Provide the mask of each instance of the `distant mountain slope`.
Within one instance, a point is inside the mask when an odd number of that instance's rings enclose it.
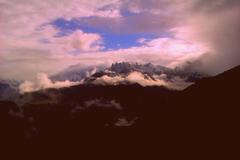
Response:
[[[227,150],[226,146],[230,146],[233,147],[233,145],[238,138],[240,134],[238,128],[240,121],[240,103],[239,99],[240,85],[240,66],[238,66],[221,74],[214,77],[209,78],[205,78],[196,82],[196,84],[192,85],[183,91],[178,93],[178,95],[174,102],[172,102],[168,105],[175,107],[175,117],[177,120],[176,126],[180,128],[178,129],[184,131],[189,131],[188,136],[201,146],[207,147],[203,144],[213,145],[215,148],[222,147]],[[182,132],[185,134],[187,132]]]
[[[212,105],[212,107],[217,106],[217,104],[219,109],[221,107],[219,106],[230,107],[234,107],[237,105],[235,104],[240,104],[240,102],[236,102],[238,101],[238,94],[240,90],[240,83],[239,85],[240,79],[240,66],[238,66],[221,74],[214,77],[208,78],[204,78],[198,81],[193,85],[192,85],[183,91],[183,95],[190,98],[190,100],[195,101],[195,100],[199,103],[195,103],[197,104],[205,106],[209,104],[208,103]]]

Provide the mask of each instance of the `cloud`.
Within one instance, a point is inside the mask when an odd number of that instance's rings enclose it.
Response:
[[[104,47],[104,41],[100,34],[94,33],[86,33],[79,29],[78,30],[64,33],[55,27],[51,26],[50,22],[60,17],[66,19],[86,17],[93,17],[86,20],[86,24],[102,27],[110,30],[123,31],[127,33],[134,32],[140,32],[151,31],[158,32],[169,29],[170,25],[168,19],[171,14],[157,13],[156,8],[151,9],[157,1],[152,1],[147,5],[147,9],[138,14],[133,14],[133,16],[124,16],[120,14],[130,6],[142,6],[143,1],[116,1],[105,0],[101,2],[97,0],[91,1],[71,1],[62,0],[58,4],[53,0],[42,2],[31,0],[23,1],[20,4],[15,1],[9,1],[1,0],[1,15],[7,20],[0,22],[2,30],[1,38],[4,43],[0,47],[0,52],[2,60],[0,71],[3,78],[26,79],[30,78],[38,72],[53,74],[70,65],[76,63],[81,63],[85,66],[91,64],[108,64],[116,61],[149,62],[165,65],[169,65],[172,61],[181,63],[182,59],[187,59],[174,55],[169,53],[173,45],[177,45],[175,40],[170,38],[166,40],[160,39],[153,40],[147,44],[143,44],[139,47],[131,47],[127,49],[123,49],[110,51],[101,51]],[[18,68],[20,72],[14,72],[12,68]],[[167,42],[169,44],[167,49],[163,50]],[[175,22],[172,18],[170,23]],[[178,50],[177,54],[183,50]],[[161,3],[161,5],[166,3]],[[189,44],[184,44],[188,46]]]
[[[79,30],[76,31],[66,36],[56,37],[43,37],[47,39],[47,43],[43,42],[41,43],[44,43],[44,46],[50,49],[52,53],[63,54],[69,53],[70,54],[74,52],[78,53],[87,52],[97,51],[103,49],[102,42],[102,38],[99,34],[93,33],[84,33],[83,31]]]
[[[114,100],[95,99],[91,99],[93,100],[90,100],[83,102],[83,104],[75,106],[71,111],[73,114],[72,116],[75,117],[75,114],[82,113],[80,112],[88,111],[88,109],[102,109],[106,110],[104,109],[110,110],[108,109],[112,110],[113,108],[115,112],[116,110],[118,114],[122,114],[123,107],[119,103]]]
[[[64,36],[55,36],[61,34],[59,30],[50,25],[51,22],[58,18],[62,18],[69,19],[79,17],[99,16],[104,17],[112,17],[110,18],[121,16],[118,12],[118,0],[94,0],[90,1],[86,0],[62,0],[58,1],[54,0],[45,1],[33,0],[0,0],[0,19],[1,17],[0,26],[1,30],[0,39],[0,68],[1,78],[14,79],[28,79],[33,77],[38,72],[44,72],[52,75],[54,72],[58,72],[60,68],[62,69],[71,64],[74,64],[74,58],[68,58],[68,54],[74,54],[77,52],[90,52],[102,49],[102,43],[101,36],[96,33],[85,33],[80,30]],[[19,68],[19,72],[15,72],[15,68]]]
[[[143,63],[149,62],[172,67],[179,65],[187,61],[197,61],[196,68],[212,73],[218,73],[236,65],[240,64],[239,49],[239,18],[240,2],[237,0],[210,0],[206,1],[200,0],[122,0],[62,0],[58,1],[54,0],[43,1],[35,0],[0,0],[0,26],[1,30],[0,39],[0,70],[1,78],[22,79],[27,79],[39,72],[43,72],[48,74],[52,74],[72,64],[81,63],[85,66],[89,64],[107,64],[118,61],[127,61]],[[153,34],[159,38],[151,39],[147,39],[144,37],[139,41],[139,45],[123,49],[108,51],[104,50],[104,39],[100,33],[85,32],[80,29],[72,31],[61,31],[50,24],[58,18],[69,20],[74,20],[85,25],[85,28],[91,28],[117,34]]]
[[[200,41],[205,43],[209,45],[211,49],[210,49],[208,53],[201,57],[198,61],[200,65],[196,66],[204,70],[206,72],[212,73],[216,74],[235,66],[240,64],[240,47],[238,42],[240,41],[240,31],[239,33],[240,24],[239,20],[240,14],[239,9],[240,11],[240,3],[236,3],[236,6],[231,6],[231,7],[227,5],[216,11],[212,13],[203,13],[194,17],[197,19],[190,19],[189,23],[194,30],[191,36]],[[234,1],[229,1],[232,2]]]
[[[128,127],[134,125],[134,124],[138,118],[138,117],[135,118],[131,120],[128,120],[124,117],[118,118],[118,121],[114,123],[115,126],[122,127]]]
[[[63,69],[67,66],[72,64],[77,63],[74,56],[76,54],[87,52],[95,52],[99,50],[103,49],[102,41],[102,37],[98,34],[94,33],[85,33],[80,30],[70,33],[65,36],[56,36],[61,31],[51,26],[46,26],[38,30],[34,31],[35,36],[27,39],[10,40],[6,39],[3,41],[6,43],[1,51],[0,49],[0,68],[1,78],[14,79],[22,80],[29,79],[33,78],[37,72],[42,72],[52,74],[56,73]],[[18,70],[14,70],[13,68],[18,68]]]
[[[130,83],[134,84],[136,83],[141,85],[142,86],[164,86],[170,89],[179,90],[181,90],[187,87],[193,83],[190,83],[184,81],[184,80],[178,77],[176,77],[170,80],[168,80],[162,75],[158,76],[158,75],[153,76],[153,78],[139,72],[133,71],[135,72],[132,72],[128,75],[124,77],[125,76],[120,75],[114,76],[113,77],[106,75],[100,77],[93,81],[94,84],[99,85],[116,85]]]
[[[43,73],[39,73],[37,76],[35,81],[27,81],[23,82],[19,87],[20,91],[20,93],[24,94],[22,93],[32,92],[44,89],[52,88],[56,88],[56,89],[60,88],[73,86],[76,85],[81,84],[81,82],[71,82],[67,80],[67,81],[56,82],[52,82],[48,77],[47,75]]]
[[[147,1],[143,0],[133,0],[131,1],[125,1],[122,5],[122,10],[127,13],[128,16],[118,18],[117,20],[113,20],[109,19],[96,17],[96,19],[90,19],[88,23],[90,26],[93,25],[105,28],[114,32],[123,33],[153,33],[158,34],[166,32],[171,34],[172,42],[176,39],[184,40],[194,44],[208,46],[208,48],[200,59],[202,66],[196,66],[206,72],[214,74],[221,72],[232,67],[240,64],[240,58],[238,53],[240,49],[238,44],[239,40],[239,25],[240,27],[239,18],[240,2],[237,0],[211,0],[207,1],[199,0],[174,0],[170,1],[164,0],[151,0]],[[179,61],[190,61],[193,59],[184,58]],[[177,64],[177,59],[172,61],[172,64]],[[111,27],[104,25],[111,23]],[[158,50],[161,52],[162,48]],[[187,49],[190,46],[186,46]]]
[[[88,43],[88,41],[83,41],[87,44],[85,46],[81,46],[80,43],[83,38],[77,39],[75,49],[73,45],[72,47],[72,42],[76,43],[74,38],[75,33],[71,33],[74,35],[69,35],[69,37],[54,38],[50,39],[52,41],[52,44],[45,44],[46,46],[50,46],[51,50],[43,49],[38,50],[34,48],[30,49],[20,49],[10,50],[2,55],[4,60],[0,65],[0,72],[4,74],[1,75],[8,78],[28,79],[34,76],[38,72],[42,72],[50,74],[53,74],[62,70],[70,65],[80,63],[83,67],[95,65],[103,65],[108,66],[112,63],[121,61],[143,63],[150,62],[154,64],[158,64],[170,67],[174,67],[188,60],[196,59],[205,52],[205,48],[195,43],[191,43],[187,41],[179,39],[167,38],[158,38],[150,40],[146,40],[141,46],[109,51],[90,51],[92,50],[101,48],[101,44],[95,42],[101,41],[99,36],[94,34],[90,36],[91,41]],[[89,48],[89,52],[85,52],[77,55],[73,54],[68,54],[67,51],[69,52],[77,50],[77,47],[83,47],[83,49],[88,50]],[[97,44],[95,48],[88,44],[96,44]],[[12,68],[19,68],[16,71]]]
[[[118,110],[122,110],[123,109],[121,105],[122,104],[120,104],[114,100],[108,101],[104,101],[100,99],[95,99],[93,100],[86,101],[85,100],[84,105],[86,108],[91,107],[97,107],[110,108],[114,108]]]
[[[129,74],[125,79],[127,81],[133,83],[137,83],[143,86],[165,86],[168,84],[164,81],[162,80],[154,80],[149,77],[145,77],[147,76],[142,74],[143,73],[137,72],[133,72]]]
[[[33,31],[31,36],[26,38],[12,39],[5,38],[4,40],[5,44],[3,49],[6,49],[5,52],[9,52],[9,50],[22,50],[20,49],[31,50],[33,54],[34,52],[32,51],[36,50],[40,50],[43,54],[47,52],[48,55],[51,56],[63,55],[72,53],[74,51],[78,50],[79,53],[84,52],[89,52],[101,50],[103,48],[102,43],[102,38],[99,34],[95,33],[84,33],[82,30],[78,29],[79,30],[63,33],[58,29],[50,25],[45,25],[47,26],[40,27],[40,28]]]

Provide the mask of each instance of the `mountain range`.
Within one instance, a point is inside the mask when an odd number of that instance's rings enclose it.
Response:
[[[0,80],[0,99],[5,100],[10,100],[22,105],[27,99],[23,99],[20,93],[28,91],[29,87],[33,89],[29,91],[34,91],[49,88],[55,88],[54,85],[58,83],[58,87],[60,83],[64,88],[72,84],[79,84],[86,85],[90,84],[97,85],[128,85],[137,83],[143,86],[164,86],[170,89],[177,90],[182,90],[196,81],[205,77],[209,77],[206,74],[192,70],[191,70],[186,67],[178,68],[174,68],[174,69],[161,66],[162,65],[154,65],[150,63],[144,64],[123,62],[119,63],[113,63],[109,68],[103,65],[92,67],[94,66],[89,66],[85,67],[79,64],[71,66],[58,73],[51,76],[49,78],[45,75],[38,77],[35,81],[31,82],[26,82],[27,86],[21,84],[25,83],[11,80]],[[22,92],[22,88],[27,88],[26,91],[24,89]],[[46,80],[51,83],[46,84]],[[63,82],[67,82],[66,86],[62,81]]]
[[[138,84],[96,85],[89,83],[83,85],[73,86],[68,88],[43,90],[31,93],[27,93],[23,96],[28,98],[28,102],[20,107],[9,101],[0,101],[0,120],[2,128],[0,137],[2,144],[14,144],[14,146],[23,146],[38,147],[43,145],[58,148],[62,146],[77,145],[77,148],[87,152],[93,146],[102,151],[106,149],[113,152],[122,149],[122,151],[130,150],[137,151],[141,149],[145,150],[167,150],[170,148],[177,154],[200,154],[199,150],[210,151],[213,155],[223,151],[234,149],[233,145],[238,144],[239,136],[239,102],[238,93],[240,89],[240,66],[239,66],[216,76],[204,78],[199,80],[194,84],[182,91],[170,90],[162,86],[142,86]],[[128,72],[129,67],[125,70],[117,65],[110,67],[118,73],[124,72]],[[108,148],[100,148],[103,144]],[[110,147],[115,145],[117,148]]]
[[[180,68],[177,67],[173,69],[169,68],[159,65],[154,65],[150,63],[144,64],[133,63],[125,62],[121,62],[119,63],[113,63],[110,67],[106,67],[102,65],[95,67],[90,66],[86,67],[82,67],[84,66],[78,64],[76,65],[71,66],[64,70],[52,76],[51,77],[52,80],[59,81],[69,80],[72,81],[80,81],[87,78],[89,79],[99,77],[106,75],[112,77],[121,75],[126,77],[128,75],[133,72],[138,72],[149,76],[150,77],[158,76],[162,75],[166,75],[166,78],[170,79],[175,77],[179,77],[184,79],[188,82],[193,82],[207,76],[206,74],[185,68],[184,67]]]

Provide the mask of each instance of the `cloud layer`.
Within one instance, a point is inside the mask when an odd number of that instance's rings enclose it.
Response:
[[[160,76],[156,75],[152,78],[139,72],[137,72],[135,71],[126,76],[124,76],[118,75],[113,77],[105,75],[101,77],[98,78],[91,83],[93,83],[97,85],[116,85],[128,83],[135,84],[137,83],[138,84],[145,87],[146,86],[162,86],[166,87],[170,89],[176,90],[180,90],[184,89],[193,83],[184,82],[186,81],[178,77],[173,78],[175,79],[168,80],[162,75]]]
[[[72,82],[67,80],[67,81],[52,82],[48,77],[47,75],[43,73],[39,73],[37,76],[35,81],[26,81],[19,86],[20,93],[24,94],[22,93],[32,92],[45,89],[52,88],[58,89],[59,88],[68,87],[76,85],[81,84],[81,82]]]

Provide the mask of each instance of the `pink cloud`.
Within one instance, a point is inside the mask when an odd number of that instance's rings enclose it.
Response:
[[[63,52],[68,53],[72,51],[78,50],[78,52],[90,52],[97,51],[103,49],[103,45],[102,38],[99,34],[93,33],[84,33],[83,31],[79,30],[77,30],[69,35],[61,37],[53,37],[49,38],[50,42],[49,44],[48,44],[51,49],[53,48],[57,49],[57,51],[61,53]]]
[[[19,85],[20,93],[24,94],[22,93],[32,92],[45,89],[51,88],[55,88],[57,89],[61,88],[68,87],[81,84],[81,82],[72,82],[67,80],[67,81],[52,82],[45,73],[38,73],[35,80],[33,81],[27,81],[23,82],[20,86]]]

